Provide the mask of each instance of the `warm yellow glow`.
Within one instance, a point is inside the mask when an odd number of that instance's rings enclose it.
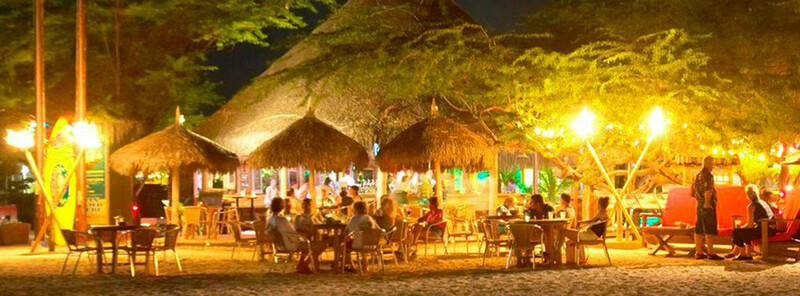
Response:
[[[26,149],[30,148],[34,146],[34,137],[33,133],[29,130],[24,130],[16,131],[9,129],[6,130],[6,135],[5,139],[8,144],[15,147],[22,149]]]
[[[576,121],[570,127],[582,138],[588,138],[594,131],[593,124],[595,117],[588,109],[588,107],[585,107],[578,117]]]
[[[766,157],[764,154],[760,154],[758,157],[758,160],[761,161],[765,161]]]
[[[789,184],[790,185],[786,185],[784,189],[788,192],[788,191],[792,191],[794,189],[793,185]]]
[[[526,187],[530,187],[533,183],[534,177],[534,170],[529,168],[527,168],[523,170],[523,180],[524,184]]]
[[[85,149],[90,149],[99,148],[101,145],[96,125],[93,123],[82,122],[78,122],[73,125],[73,139],[77,145]]]
[[[185,119],[184,115],[181,114],[179,119],[179,123],[182,125],[185,121]]]
[[[648,120],[650,131],[650,137],[651,139],[660,135],[664,133],[665,129],[666,129],[667,121],[664,115],[660,106],[656,106],[652,112]]]

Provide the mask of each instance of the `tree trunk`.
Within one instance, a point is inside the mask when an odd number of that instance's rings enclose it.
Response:
[[[171,209],[171,218],[169,222],[171,224],[180,224],[180,220],[179,216],[178,207],[180,200],[179,196],[180,192],[180,182],[179,167],[176,166],[172,168],[170,176],[171,180],[171,199],[170,203]]]

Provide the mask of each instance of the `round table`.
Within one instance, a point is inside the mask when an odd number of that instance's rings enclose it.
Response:
[[[109,233],[111,238],[112,250],[112,257],[111,274],[115,274],[116,270],[118,250],[117,234],[121,231],[129,231],[141,228],[139,225],[99,225],[90,227],[90,232],[99,238],[101,233]],[[103,274],[103,243],[98,244],[97,261],[98,274]]]
[[[334,270],[337,269],[341,257],[343,252],[342,247],[345,238],[347,225],[343,223],[329,223],[324,224],[314,224],[314,231],[328,231],[332,233],[333,244],[334,252],[334,259],[331,265]]]

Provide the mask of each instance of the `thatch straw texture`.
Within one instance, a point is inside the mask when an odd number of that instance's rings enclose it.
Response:
[[[320,79],[317,75],[349,75],[335,72],[309,73],[307,77],[293,77],[288,81],[281,75],[304,66],[317,64],[326,45],[317,40],[331,34],[345,35],[352,30],[390,31],[390,35],[375,38],[416,38],[419,31],[432,27],[439,27],[475,22],[451,0],[350,0],[327,20],[317,27],[308,38],[300,42],[274,63],[250,84],[239,92],[221,109],[198,126],[195,131],[216,141],[242,156],[248,155],[257,147],[282,131],[305,114],[307,102],[316,102],[316,117],[333,126],[349,137],[368,147],[375,143],[384,144],[410,125],[426,117],[428,101],[423,99],[415,102],[386,102],[384,88],[380,85],[363,85],[341,86],[340,80],[324,76]],[[353,44],[352,49],[340,55],[355,56],[374,50],[374,48],[360,48],[358,44]],[[369,17],[353,17],[366,10],[380,10]],[[315,82],[309,89],[308,80]],[[330,87],[334,84],[340,87]]]
[[[261,145],[248,156],[247,162],[257,167],[269,167],[273,168],[303,166],[317,171],[330,170],[345,171],[351,164],[355,164],[359,169],[366,167],[369,163],[369,156],[363,146],[336,129],[318,119],[314,115],[310,114],[296,121],[280,133]]]
[[[380,149],[377,159],[382,170],[389,171],[396,171],[404,169],[412,169],[420,171],[432,168],[434,160],[439,160],[443,169],[459,167],[463,168],[486,169],[491,168],[491,162],[495,159],[496,149],[485,137],[475,133],[464,126],[452,120],[440,117],[431,117],[415,124],[399,134],[396,138]]]
[[[225,172],[232,171],[239,166],[239,159],[234,153],[214,142],[187,129],[179,124],[174,124],[164,130],[157,132],[124,146],[113,153],[110,158],[110,165],[115,171],[127,175],[131,175],[142,172],[169,171],[173,168],[178,167],[182,170],[189,171],[205,168],[215,172]]]

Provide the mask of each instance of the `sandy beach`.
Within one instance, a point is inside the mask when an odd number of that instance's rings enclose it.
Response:
[[[800,295],[800,264],[782,264],[757,261],[746,263],[729,261],[717,262],[680,257],[649,256],[646,249],[626,250],[610,250],[614,266],[608,267],[600,249],[590,249],[589,265],[585,267],[567,266],[537,266],[537,270],[521,269],[504,270],[504,258],[491,258],[483,268],[479,254],[465,254],[462,247],[454,255],[422,258],[396,266],[388,260],[384,274],[375,268],[365,275],[333,272],[328,269],[313,275],[270,273],[270,262],[250,261],[251,250],[243,250],[235,260],[230,259],[231,249],[228,243],[213,242],[211,246],[200,244],[185,244],[178,249],[185,271],[180,274],[170,255],[166,263],[161,262],[161,277],[144,275],[144,266],[137,267],[137,278],[131,278],[125,267],[121,267],[116,276],[98,275],[84,257],[75,276],[58,274],[66,252],[28,254],[29,247],[0,247],[0,289],[3,295],[52,295],[81,293],[91,295],[265,295],[484,295],[488,293],[499,295],[543,294],[548,295],[752,295]]]

